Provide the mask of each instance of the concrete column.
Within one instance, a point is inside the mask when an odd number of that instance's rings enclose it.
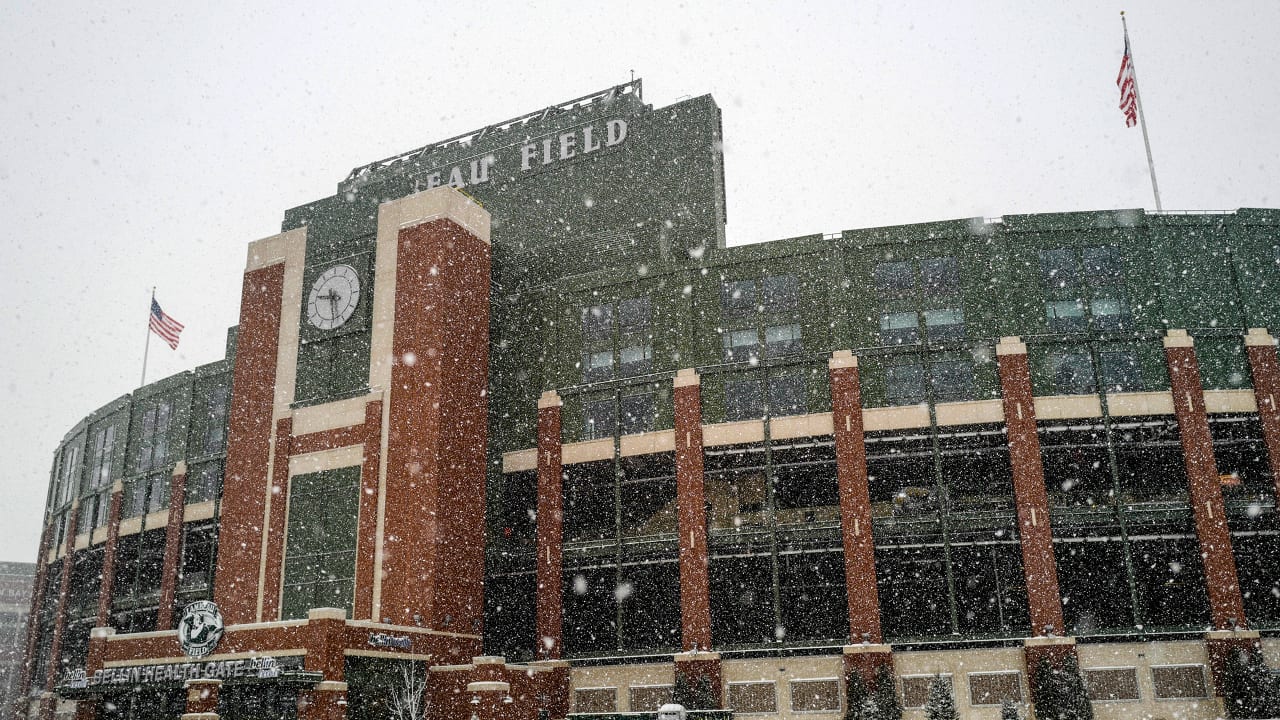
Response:
[[[857,357],[845,350],[835,352],[829,362],[829,370],[832,414],[841,515],[850,634],[851,642],[882,643],[871,514]]]
[[[563,576],[562,565],[563,517],[563,488],[561,454],[562,442],[561,413],[562,401],[554,390],[544,392],[538,402],[537,445],[537,518],[536,522],[537,582],[536,611],[537,657],[550,660],[560,659],[562,651]]]
[[[997,359],[1019,528],[1024,572],[1029,604],[1029,612],[1033,635],[1062,634],[1065,630],[1053,547],[1047,494],[1036,424],[1036,417],[1026,347],[1017,336],[1002,338],[996,347]]]
[[[1277,357],[1276,339],[1263,328],[1250,328],[1245,337],[1245,346],[1250,366],[1256,403],[1274,486],[1274,496],[1280,504],[1280,361]]]
[[[164,568],[162,576],[156,630],[167,630],[174,627],[173,607],[175,601],[178,577],[180,570],[187,473],[186,461],[179,461],[174,467],[171,478],[169,511],[167,518],[164,557],[163,555]]]
[[[110,500],[106,540],[104,546],[104,556],[97,615],[95,625],[102,628],[109,624],[113,596],[121,511],[123,486],[121,481],[116,480],[113,485]]]
[[[215,679],[192,679],[186,681],[184,685],[186,690],[186,708],[184,714],[180,715],[180,720],[219,720],[217,712],[219,700],[219,691],[223,681]]]
[[[679,562],[682,649],[686,651],[709,650],[712,646],[708,569],[709,557],[707,540],[708,534],[705,501],[703,445],[699,375],[692,369],[681,369],[673,381],[674,432],[678,510]]]
[[[1203,564],[1213,630],[1232,630],[1247,627],[1221,490],[1206,414],[1201,377],[1192,338],[1183,330],[1171,328],[1163,340],[1175,413],[1179,427],[1190,498]]]

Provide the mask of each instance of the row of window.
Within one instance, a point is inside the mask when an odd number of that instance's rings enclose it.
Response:
[[[1209,697],[1204,665],[1180,665],[1154,666],[1150,668],[1154,698],[1158,700],[1183,700]],[[1141,697],[1136,667],[1084,669],[1082,673],[1090,701],[1097,702],[1139,701]],[[833,713],[842,710],[842,684],[836,677],[789,680],[790,710],[794,713]],[[998,706],[1005,702],[1022,703],[1025,699],[1021,672],[999,672],[967,673],[970,706]],[[778,712],[777,686],[771,681],[731,682],[726,685],[726,706],[738,714],[769,714]],[[612,687],[576,688],[573,695],[574,711],[580,713],[618,713],[618,688]],[[904,708],[922,708],[926,705],[931,684],[939,680],[951,688],[951,675],[917,675],[900,677],[901,700]],[[627,687],[630,712],[652,712],[672,700],[673,688],[670,684]]]

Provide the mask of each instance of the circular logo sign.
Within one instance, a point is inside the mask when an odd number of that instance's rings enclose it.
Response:
[[[182,614],[178,627],[178,639],[181,648],[186,655],[193,657],[202,657],[211,653],[216,647],[224,633],[223,619],[216,604],[210,601],[197,601],[186,606]]]

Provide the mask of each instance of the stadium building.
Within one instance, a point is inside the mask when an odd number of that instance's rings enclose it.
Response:
[[[383,718],[410,701],[439,719],[515,719],[654,710],[681,687],[735,713],[834,720],[842,714],[846,678],[891,670],[908,718],[920,718],[930,678],[946,677],[963,718],[998,718],[1001,701],[1032,702],[1039,664],[1077,662],[1099,717],[1213,718],[1221,713],[1225,659],[1244,649],[1280,665],[1280,572],[1276,497],[1280,487],[1280,364],[1271,330],[1280,326],[1280,210],[1155,214],[1134,210],[1011,216],[867,229],[726,248],[720,112],[709,95],[657,109],[643,103],[638,80],[354,169],[331,196],[285,212],[281,233],[248,244],[239,325],[229,332],[225,359],[142,387],[92,412],[66,434],[54,457],[26,650],[24,713],[41,718]]]

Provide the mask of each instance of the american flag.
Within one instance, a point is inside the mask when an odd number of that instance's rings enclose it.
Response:
[[[1136,88],[1131,54],[1127,32],[1125,38],[1125,47],[1119,74],[1116,82],[1120,90],[1120,106],[1126,118],[1126,127],[1132,127],[1138,123]]]
[[[179,336],[184,327],[182,323],[164,313],[157,301],[152,299],[149,325],[150,330],[162,338],[171,348],[176,350],[179,340]]]

